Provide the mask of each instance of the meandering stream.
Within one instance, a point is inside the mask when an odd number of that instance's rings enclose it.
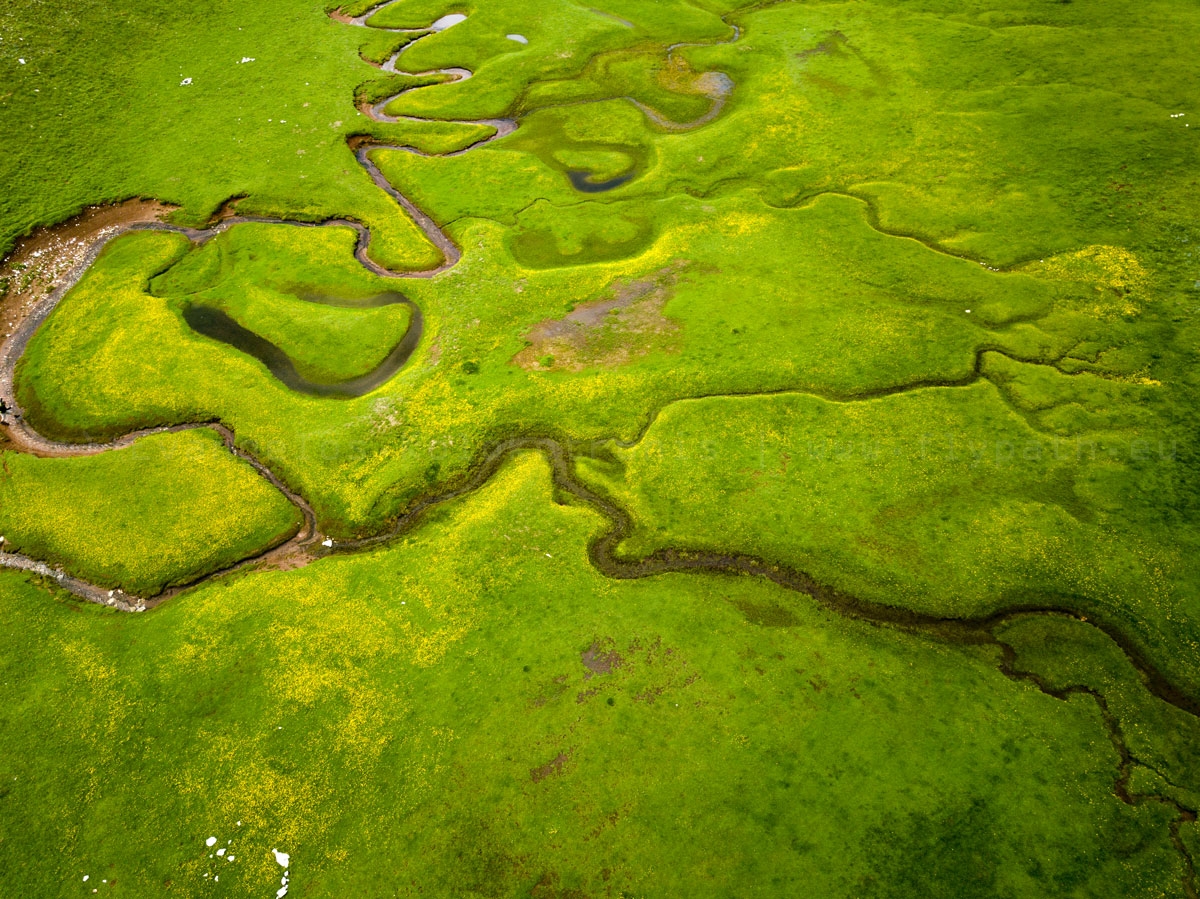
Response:
[[[314,509],[254,456],[236,445],[234,434],[220,422],[199,422],[137,431],[105,443],[73,444],[47,439],[28,424],[14,398],[14,369],[33,335],[92,264],[108,241],[133,229],[180,233],[198,245],[243,222],[283,224],[293,227],[347,227],[357,232],[355,256],[370,271],[386,279],[433,278],[458,264],[462,251],[440,226],[385,177],[370,157],[379,148],[425,155],[458,156],[508,136],[519,127],[515,119],[455,120],[459,124],[487,127],[491,133],[468,146],[445,154],[427,154],[415,147],[360,138],[350,143],[356,159],[376,184],[398,203],[442,254],[442,262],[426,271],[396,272],[369,259],[370,231],[360,223],[339,219],[314,224],[274,218],[231,215],[207,228],[193,229],[157,222],[129,224],[98,238],[79,263],[46,298],[32,308],[0,349],[0,394],[14,411],[7,430],[15,449],[45,456],[80,456],[121,449],[147,434],[207,427],[216,430],[229,450],[252,466],[302,512],[304,522],[298,533],[281,545],[152,598],[140,598],[99,587],[22,555],[0,552],[0,565],[45,576],[80,598],[128,611],[141,611],[235,570],[252,566],[298,567],[332,553],[354,552],[395,539],[416,527],[428,509],[477,491],[515,453],[537,451],[547,459],[557,488],[601,514],[609,526],[589,545],[590,562],[606,576],[618,579],[650,577],[670,572],[701,572],[759,577],[806,596],[842,616],[949,640],[997,647],[1001,654],[1000,669],[1011,678],[1032,681],[1050,695],[1059,695],[1030,675],[1013,670],[1011,651],[995,634],[1000,625],[1022,616],[1047,615],[1083,620],[1078,611],[1051,603],[1014,606],[977,618],[938,617],[862,600],[818,582],[803,572],[747,555],[666,548],[640,560],[624,559],[616,550],[634,527],[628,512],[594,491],[576,476],[571,447],[549,437],[529,436],[500,441],[483,450],[461,482],[417,500],[386,534],[365,540],[332,542],[317,531]],[[321,396],[359,397],[381,386],[406,364],[422,338],[424,320],[420,309],[399,291],[376,297],[379,304],[406,303],[413,314],[405,334],[375,371],[335,385],[315,382],[300,376],[293,361],[278,346],[243,327],[219,309],[195,304],[184,311],[184,318],[195,331],[258,359],[275,378],[294,390]],[[1159,671],[1117,624],[1092,619],[1086,623],[1103,631],[1121,648],[1153,694],[1192,715],[1200,715],[1200,703]],[[722,73],[708,73],[707,87],[714,106],[695,122],[673,123],[638,102],[648,119],[668,131],[705,126],[720,115],[733,85]],[[425,29],[388,29],[415,36],[380,67],[394,73],[403,54],[418,41],[463,22],[465,15],[444,16]],[[614,189],[632,178],[631,173],[596,182],[587,171],[567,173],[577,191],[594,192]],[[1177,837],[1180,822],[1196,819],[1195,811],[1157,797],[1178,811],[1172,837],[1194,881],[1191,859]],[[977,357],[974,373],[961,382],[905,384],[882,393],[962,385],[979,378],[982,353],[999,351],[985,347]],[[387,115],[386,106],[414,86],[363,109],[373,120],[384,123],[422,120]],[[468,69],[454,67],[410,74],[463,82],[473,75]],[[361,28],[392,0],[353,18],[334,14],[338,20]],[[1115,789],[1124,802],[1142,800],[1128,792],[1126,764]],[[1105,715],[1114,745],[1127,755],[1118,724]],[[741,32],[731,24],[732,37],[719,43],[737,41]],[[686,44],[668,47],[670,54]]]

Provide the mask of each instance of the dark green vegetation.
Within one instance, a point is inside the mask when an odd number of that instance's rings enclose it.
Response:
[[[292,851],[296,893],[497,895],[1196,896],[1200,682],[1200,469],[1197,458],[1200,160],[1190,119],[1200,114],[1199,10],[1176,2],[853,3],[556,2],[401,0],[358,29],[305,2],[212,0],[202,9],[123,1],[0,12],[1,83],[0,251],[32,224],[58,221],[83,204],[143,194],[179,204],[175,222],[199,226],[232,197],[240,214],[366,224],[371,259],[398,274],[436,267],[442,255],[353,157],[360,140],[423,150],[371,149],[372,164],[463,250],[462,261],[434,279],[384,277],[360,264],[353,228],[240,223],[201,245],[167,232],[117,238],[32,339],[18,370],[17,397],[42,435],[82,443],[152,426],[216,420],[315,509],[320,529],[340,540],[384,534],[416,503],[466,482],[502,437],[549,436],[568,448],[576,475],[632,518],[617,559],[709,567],[724,553],[805,590],[704,570],[625,580],[604,577],[586,552],[605,524],[526,455],[381,548],[320,559],[303,570],[219,578],[135,620],[55,600],[16,574],[0,580],[5,667],[0,865],[24,895],[76,895],[84,873],[146,892],[260,894],[280,872],[267,850]],[[52,488],[166,516],[127,564],[147,593],[201,571],[156,548],[213,525],[187,493],[225,497],[242,526],[207,548],[225,563],[260,551],[298,522],[241,463],[163,462],[118,491],[124,450],[89,460],[14,460],[0,519],[40,526],[30,552],[102,581],[108,534],[76,538],[79,508],[35,518],[35,497]],[[396,375],[363,396],[318,397],[291,389],[255,358],[188,325],[205,308],[276,347],[307,381],[333,385],[374,372],[415,322],[410,306],[375,302],[399,292],[423,315],[420,343]],[[392,32],[462,11],[466,21],[425,37]],[[247,848],[232,864],[202,848],[211,833]],[[920,628],[875,627],[837,609],[888,622],[919,613]],[[449,157],[494,133],[499,118],[518,120],[516,133]],[[387,98],[388,125],[354,110]],[[394,74],[371,69],[405,45]]]

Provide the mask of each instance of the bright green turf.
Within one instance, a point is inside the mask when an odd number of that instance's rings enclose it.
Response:
[[[187,583],[276,545],[295,532],[301,523],[300,514],[279,492],[246,463],[231,456],[216,433],[210,430],[148,436],[127,448],[93,456],[64,459],[41,459],[11,452],[0,454],[0,529],[6,552],[19,552],[61,567],[68,573],[107,588],[119,588],[142,597],[151,596],[172,585]]]
[[[1200,533],[1179,519],[1179,512],[1193,507],[1187,463],[1142,404],[1152,404],[1154,386],[1116,385],[1087,374],[1069,378],[1050,369],[1050,381],[1069,381],[1086,416],[1088,386],[1102,411],[1114,392],[1126,405],[1128,430],[1088,430],[1083,436],[1035,430],[994,384],[984,381],[969,387],[929,389],[882,399],[838,404],[806,395],[711,399],[673,405],[665,409],[636,448],[614,451],[612,462],[585,460],[581,467],[633,514],[639,527],[622,551],[637,557],[664,546],[740,551],[790,565],[856,596],[940,615],[981,616],[1017,603],[1072,608],[1129,631],[1165,666],[1192,685],[1200,682],[1195,646],[1200,638]],[[1003,360],[1017,377],[1025,366]]]
[[[801,565],[866,595],[936,611],[978,610],[1032,597],[1068,596],[1070,606],[1105,610],[1179,677],[1200,683],[1196,666],[1173,649],[1194,633],[1195,577],[1188,564],[1197,494],[1190,412],[1195,400],[1193,369],[1182,362],[1195,330],[1172,286],[1186,229],[1165,242],[1157,216],[1107,223],[1108,212],[1035,210],[997,198],[946,194],[946,206],[983,210],[1005,226],[938,227],[901,221],[877,186],[885,174],[922,186],[923,170],[894,171],[897,131],[855,122],[860,173],[806,181],[805,166],[769,167],[765,159],[805,155],[813,131],[828,138],[848,124],[818,114],[832,94],[812,73],[889,84],[862,90],[854,111],[925,96],[921,83],[948,78],[942,59],[956,57],[963,24],[883,9],[825,21],[832,14],[786,5],[738,17],[746,36],[734,47],[680,51],[731,71],[738,85],[729,111],[713,125],[689,134],[658,134],[623,100],[533,112],[511,139],[450,160],[379,151],[374,156],[389,178],[446,226],[467,252],[461,265],[439,280],[403,284],[427,315],[428,335],[409,367],[372,397],[334,403],[289,395],[254,362],[188,333],[173,310],[169,273],[155,283],[168,305],[149,303],[135,285],[165,265],[172,237],[129,237],[135,249],[114,248],[32,344],[20,386],[35,421],[49,433],[115,433],[139,423],[219,416],[313,502],[327,531],[372,533],[430,486],[455,479],[492,437],[514,431],[634,439],[655,411],[688,396],[799,390],[834,398],[970,377],[981,349],[1003,349],[981,356],[982,373],[1000,389],[965,392],[951,428],[964,445],[991,446],[1004,439],[1045,450],[1060,440],[1115,449],[1117,457],[1079,464],[1023,466],[1013,485],[1002,471],[960,473],[911,450],[913,442],[946,426],[935,410],[909,418],[895,477],[906,478],[907,503],[948,515],[960,536],[946,544],[932,527],[910,535],[901,516],[891,523],[903,543],[881,547],[871,497],[857,498],[871,461],[850,460],[829,506],[861,505],[859,522],[812,537],[791,510],[808,488],[803,480],[783,490],[778,508],[749,499],[739,513],[737,548]],[[369,289],[351,257],[351,233],[254,226],[222,238],[243,248],[223,261],[234,284],[269,284],[307,255],[327,270],[302,272],[294,281]],[[554,347],[535,350],[535,371],[511,364],[537,322],[564,316],[584,302],[611,298],[630,282],[656,283],[664,303],[649,327],[622,332],[619,312],[574,356]],[[736,443],[659,472],[662,500],[686,493],[695,516],[671,534],[687,544],[707,533],[719,543],[726,498],[711,485],[735,487],[751,474],[725,459],[752,451]],[[639,178],[582,204],[562,173],[573,159],[592,159],[610,175],[602,147],[620,147]],[[926,35],[915,73],[888,78],[857,43],[894,24]],[[412,70],[449,63],[451,51],[474,46],[478,17],[411,48]],[[1045,254],[1004,273],[949,254],[969,251],[1001,264],[1030,255],[998,234],[1040,239]],[[1006,66],[994,62],[973,91],[941,94],[964,110],[999,83],[1019,95]],[[1113,115],[1170,149],[1181,136],[1144,127],[1144,110],[1105,93]],[[470,83],[413,91],[399,102],[419,104],[443,91],[482,100],[492,75],[480,68]],[[892,439],[891,404],[856,409],[858,433]],[[994,152],[956,161],[987,184]],[[1033,53],[1032,34],[1004,32],[1011,52]],[[728,161],[731,146],[765,162],[755,172]],[[1073,175],[1018,167],[1032,197],[1040,178]],[[394,10],[409,25],[435,12],[415,5]],[[183,263],[202,273],[216,250],[205,247]],[[1142,181],[1177,188],[1168,168],[1159,167]],[[464,100],[456,115],[497,114]],[[193,288],[219,292],[221,284],[197,275]],[[1107,127],[1109,120],[1091,114],[1076,127]],[[1125,151],[1097,137],[1106,160]],[[804,90],[780,95],[783,73]],[[86,380],[61,376],[67,365],[88,371]],[[735,438],[755,433],[763,423],[749,419]],[[1096,41],[1121,39],[1098,22]],[[1164,446],[1173,464],[1150,464]],[[924,234],[926,244],[887,230]],[[1070,517],[1107,515],[1098,525]],[[777,67],[786,50],[795,66]]]
[[[1117,761],[1094,700],[1081,696],[1064,703],[997,672],[995,651],[952,646],[847,622],[756,580],[686,575],[633,583],[610,583],[589,568],[582,546],[599,522],[590,511],[553,505],[544,462],[526,455],[393,549],[320,562],[300,572],[252,575],[205,588],[147,616],[128,618],[59,601],[7,574],[0,600],[2,862],[8,889],[20,895],[75,896],[85,874],[129,895],[263,895],[279,883],[271,848],[290,853],[293,895],[616,896],[1157,896],[1177,894],[1180,868],[1167,836],[1171,810],[1158,804],[1124,805],[1111,792]],[[614,664],[610,673],[590,674],[581,656],[591,647]],[[234,862],[209,856],[227,845]]]
[[[454,151],[488,133],[455,120],[518,115],[516,134],[450,159],[377,149],[378,167],[464,249],[461,264],[435,280],[376,279],[355,262],[352,230],[240,225],[198,250],[176,235],[138,234],[116,240],[30,344],[17,384],[31,421],[48,434],[77,441],[155,424],[218,419],[312,504],[328,534],[376,534],[418,497],[454,483],[498,436],[538,433],[575,443],[581,475],[634,514],[628,556],[674,546],[755,553],[864,598],[941,615],[978,615],[1015,605],[1051,605],[1102,622],[1189,696],[1200,699],[1200,472],[1196,430],[1200,305],[1197,9],[1175,2],[868,0],[854,3],[566,2],[404,0],[372,24],[422,28],[448,11],[471,12],[468,21],[411,46],[394,78],[371,69],[406,38],[332,22],[311,2],[214,0],[202,10],[121,1],[0,11],[0,122],[0,251],[16,234],[98,200],[143,194],[182,204],[179,221],[198,222],[234,195],[245,212],[364,221],[375,258],[401,268],[435,264],[437,255],[352,159],[347,135]],[[761,582],[693,574],[633,583],[606,581],[585,563],[595,514],[551,505],[542,467],[527,460],[389,550],[213,584],[133,622],[54,603],[13,576],[0,581],[9,637],[0,746],[19,780],[3,797],[1,867],[23,895],[72,895],[104,866],[134,892],[202,893],[209,863],[231,890],[268,894],[279,877],[267,849],[293,850],[297,894],[350,895],[1179,896],[1189,875],[1166,823],[1196,806],[1194,718],[1151,698],[1107,637],[1064,619],[1025,619],[1002,628],[1014,668],[1076,693],[1063,702],[1001,675],[999,648],[954,646],[845,622]],[[425,339],[390,383],[357,400],[291,394],[251,358],[190,332],[179,313],[199,297],[283,347],[311,377],[341,378],[370,370],[408,321],[400,307],[370,313],[298,302],[311,293],[358,301],[398,288],[425,312]],[[388,110],[439,122],[367,123],[352,104],[432,80],[415,72],[465,64],[475,78],[408,90]],[[720,118],[691,132],[659,127],[631,99],[678,123],[709,109],[697,75],[719,70],[736,84]],[[578,653],[605,637],[628,664],[587,682]],[[574,346],[534,340],[556,320],[575,333],[593,301],[615,303]],[[232,837],[243,819],[248,867],[206,859],[204,836]],[[567,175],[631,178],[610,193],[580,194]],[[1120,728],[1133,756],[1124,785],[1108,726]],[[562,753],[565,773],[535,782],[529,773]],[[1183,822],[1178,844],[1200,855],[1200,830]]]
[[[997,274],[870,229],[858,200],[830,196],[800,210],[774,210],[746,197],[704,203],[684,198],[662,203],[656,214],[662,237],[640,256],[576,269],[506,267],[503,277],[471,255],[441,282],[404,281],[402,287],[426,312],[427,336],[410,366],[373,395],[356,401],[331,403],[288,394],[257,362],[191,334],[168,302],[148,298],[137,286],[187,245],[171,235],[133,235],[115,243],[31,343],[20,383],[23,400],[42,430],[66,435],[76,430],[120,432],[136,421],[219,416],[286,469],[290,480],[311,498],[331,531],[368,530],[425,482],[424,472],[436,462],[444,479],[461,472],[490,434],[514,430],[568,431],[583,437],[636,434],[653,408],[680,397],[726,391],[751,392],[799,386],[842,394],[971,373],[977,347],[1007,340],[1020,347],[1023,332],[996,333],[983,329],[1045,308],[1069,287],[1021,274]],[[657,284],[665,306],[652,327],[601,341],[576,374],[565,363],[548,373],[511,365],[530,328],[588,301],[611,298],[619,281]],[[286,290],[364,290],[365,277],[350,255],[354,235],[345,229],[291,231],[287,234],[300,253],[320,254],[324,272],[294,269],[273,238],[257,237],[263,260],[229,254],[227,264],[248,269],[235,280],[292,278]],[[478,221],[461,233],[464,246],[500,238],[495,227]],[[771,278],[774,257],[796,259],[796,283]],[[841,256],[804,253],[812,240],[841,246]],[[183,264],[200,275],[212,252],[206,247]],[[401,413],[402,426],[380,429],[380,411]],[[66,364],[88,368],[86,380],[57,376]],[[352,480],[332,473],[345,460],[361,471]],[[731,260],[726,254],[731,239],[746,245],[745,254]],[[169,273],[154,284],[169,296],[174,280]],[[726,291],[756,300],[730,306]],[[478,365],[478,375],[463,376],[463,363]],[[612,230],[625,235],[628,225],[612,219]],[[285,226],[256,226],[261,232],[283,232]],[[377,278],[376,291],[396,288]]]
[[[181,206],[177,219],[199,224],[231,196],[247,196],[238,209],[244,213],[308,219],[354,216],[376,231],[371,251],[382,263],[420,269],[437,263],[439,254],[392,201],[373,184],[346,146],[346,135],[363,130],[364,117],[353,107],[355,88],[372,70],[356,56],[362,33],[328,20],[321,1],[280,0],[258,5],[220,0],[198,7],[168,6],[149,0],[122,0],[118,13],[111,4],[88,0],[64,6],[41,2],[0,7],[0,36],[4,74],[0,82],[0,117],[6,125],[0,162],[0,254],[6,253],[15,237],[36,225],[59,222],[91,203],[148,195]]]

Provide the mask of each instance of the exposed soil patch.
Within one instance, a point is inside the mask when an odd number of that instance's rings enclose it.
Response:
[[[623,659],[616,651],[611,640],[607,639],[602,642],[595,642],[581,654],[581,662],[588,671],[584,679],[590,679],[594,676],[611,674],[614,669],[621,667]]]
[[[560,752],[556,757],[544,765],[530,769],[530,775],[533,782],[537,783],[551,776],[561,776],[564,772],[571,759],[570,753],[564,753]]]
[[[551,871],[543,874],[530,893],[530,899],[588,899],[588,894],[579,889],[565,888],[561,886],[559,873]]]
[[[66,222],[50,228],[40,228],[19,243],[0,268],[0,341],[8,337],[34,304],[53,291],[58,284],[82,262],[96,241],[131,224],[159,221],[174,208],[156,201],[136,199],[114,205],[92,207]]]
[[[510,361],[527,370],[557,370],[578,371],[595,366],[618,366],[644,356],[655,349],[671,352],[677,348],[672,337],[680,328],[679,323],[661,314],[671,297],[688,262],[680,260],[648,277],[632,281],[618,281],[611,286],[609,296],[582,304],[560,319],[547,319],[534,326],[526,335],[529,345]]]

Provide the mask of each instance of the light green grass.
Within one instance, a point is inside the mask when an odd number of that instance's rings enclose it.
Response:
[[[83,874],[134,895],[169,889],[180,896],[263,894],[279,884],[271,848],[291,853],[292,894],[507,896],[593,894],[728,896],[1157,896],[1178,894],[1180,867],[1167,835],[1168,810],[1156,804],[1125,806],[1111,792],[1118,762],[1093,699],[1060,702],[999,674],[991,651],[949,645],[844,622],[757,580],[686,575],[632,583],[607,582],[588,566],[582,546],[599,521],[586,510],[554,505],[544,463],[528,455],[510,465],[478,494],[445,510],[396,548],[324,561],[298,572],[249,575],[132,619],[55,601],[15,577],[0,578],[3,824],[0,854],[10,890],[44,896],[78,896]],[[581,657],[592,646],[614,664],[609,674],[589,672]],[[228,863],[204,843],[211,835],[236,858]]]
[[[575,446],[580,473],[633,512],[627,556],[675,546],[746,552],[798,567],[863,599],[949,616],[1044,604],[1102,623],[1189,697],[1198,697],[1200,467],[1196,431],[1200,299],[1197,10],[1179,3],[880,0],[754,5],[607,0],[591,4],[405,0],[374,24],[418,28],[453,10],[472,17],[406,51],[401,69],[473,68],[473,79],[413,88],[389,107],[435,123],[371,124],[353,106],[417,82],[370,69],[403,39],[332,22],[306,0],[171,9],[119,2],[0,11],[0,184],[0,242],[88,203],[143,193],[183,205],[176,218],[196,223],[233,195],[246,213],[360,220],[372,229],[371,255],[395,268],[434,265],[438,256],[353,160],[347,136],[458,150],[486,132],[454,121],[515,115],[518,132],[453,159],[375,150],[379,169],[463,248],[461,264],[433,280],[379,280],[354,261],[352,230],[239,225],[198,250],[176,235],[138,234],[116,240],[30,344],[17,384],[30,420],[48,434],[79,441],[155,424],[217,419],[314,506],[326,534],[376,534],[420,496],[448,488],[499,436],[549,434]],[[0,579],[0,871],[20,895],[78,895],[84,875],[115,878],[133,894],[269,894],[279,882],[270,847],[292,852],[295,895],[1030,897],[1187,896],[1185,847],[1198,856],[1193,717],[1150,698],[1113,644],[1086,624],[1025,618],[999,630],[1013,655],[843,621],[761,581],[693,573],[635,582],[602,579],[585,555],[602,522],[551,493],[542,463],[525,458],[388,549],[219,581],[132,620],[55,601],[14,575]],[[368,369],[403,321],[296,303],[310,292],[358,301],[398,287],[424,311],[426,334],[407,366],[373,394],[349,401],[291,394],[254,360],[189,330],[179,310],[200,297],[276,341],[315,375]],[[720,70],[736,85],[719,119],[685,133],[656,127],[631,99],[681,123],[706,111],[696,76]],[[634,295],[647,299],[607,311],[575,347],[535,339],[572,330],[590,308]],[[580,194],[568,174],[632,177],[610,193]],[[580,657],[593,643],[624,663],[590,680]],[[208,835],[236,843],[238,862],[208,858]],[[77,493],[90,497],[110,478],[80,475]],[[159,487],[150,508],[175,502]]]
[[[19,552],[61,567],[68,573],[107,588],[118,588],[142,597],[152,596],[173,585],[188,583],[280,543],[300,527],[300,513],[249,465],[231,456],[215,432],[202,430],[149,436],[124,449],[93,456],[64,459],[41,459],[11,452],[0,455],[0,529],[6,552]]]

